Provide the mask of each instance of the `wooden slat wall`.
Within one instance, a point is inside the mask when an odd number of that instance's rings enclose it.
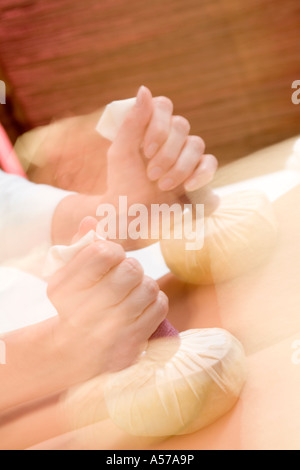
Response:
[[[300,108],[291,103],[291,83],[300,77],[300,0],[61,0],[1,0],[0,59],[28,124],[32,127],[62,116],[89,112],[112,100],[133,96],[141,83],[149,86],[155,95],[164,94],[173,99],[177,113],[186,115],[192,121],[193,133],[204,136],[210,152],[215,153],[222,164],[262,147],[300,133]]]

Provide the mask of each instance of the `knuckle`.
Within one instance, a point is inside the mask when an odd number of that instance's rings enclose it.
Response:
[[[102,242],[96,242],[90,246],[90,254],[95,258],[97,258],[102,261],[107,262],[109,263],[113,258],[113,253],[109,243],[101,241]]]
[[[174,126],[178,129],[182,130],[183,132],[187,134],[190,132],[191,128],[191,126],[188,120],[182,116],[175,116],[172,118],[172,122]]]
[[[204,161],[202,165],[202,172],[204,172],[213,177],[218,167],[218,161],[215,156],[210,155],[206,155],[204,159]]]
[[[144,276],[143,282],[143,286],[144,288],[151,297],[156,298],[159,292],[159,288],[157,282],[147,276]]]
[[[153,132],[155,135],[155,139],[158,143],[162,143],[166,141],[168,136],[168,129],[164,126],[163,122],[158,122],[154,124],[153,128]]]
[[[178,161],[178,163],[176,166],[175,171],[175,175],[178,177],[182,176],[186,176],[190,173],[191,167],[190,161],[189,164],[187,164],[183,161]],[[195,161],[193,158],[193,166]]]
[[[219,163],[217,158],[213,155],[209,155],[208,157],[210,158],[212,167],[215,172],[218,169]]]
[[[110,242],[107,243],[110,245],[112,256],[117,262],[119,262],[123,261],[126,257],[125,251],[124,250],[122,246],[116,243]]]
[[[160,162],[160,166],[162,166],[162,168],[170,168],[176,161],[176,155],[174,155],[170,152],[166,152],[164,151],[160,153],[159,158]]]
[[[154,99],[154,100],[157,105],[161,108],[162,108],[166,109],[172,113],[173,111],[174,106],[172,100],[167,97],[163,96],[160,96]]]
[[[203,153],[205,149],[205,145],[206,147],[204,140],[199,136],[191,136],[189,139],[190,142],[196,150],[198,152]]]
[[[167,316],[169,308],[169,300],[166,294],[165,294],[161,291],[160,290],[159,295],[157,300],[158,310],[160,314],[164,318]]]
[[[172,171],[173,175],[173,178],[176,180],[180,180],[183,178],[184,178],[188,177],[191,171],[190,165],[187,165],[185,161],[181,160],[179,160],[174,167]]]
[[[178,168],[172,172],[172,178],[176,183],[178,185],[180,184],[189,176],[190,172],[186,169],[182,168]]]
[[[126,258],[122,263],[122,270],[124,270],[126,274],[136,279],[142,278],[144,273],[143,269],[140,263],[134,258]]]

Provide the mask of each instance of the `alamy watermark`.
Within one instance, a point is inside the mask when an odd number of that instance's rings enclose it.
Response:
[[[203,247],[204,241],[204,204],[198,204],[195,205],[174,203],[173,205],[163,204],[152,204],[148,207],[143,204],[133,204],[128,207],[128,203],[127,196],[119,196],[118,207],[108,203],[99,205],[96,215],[101,219],[98,224],[97,229],[97,233],[105,238],[112,240],[124,240],[129,238],[132,240],[151,240],[166,239],[185,240],[185,250],[199,250]]]
[[[5,81],[4,83],[1,79],[0,82],[0,104],[6,104],[6,86]]]
[[[298,105],[300,104],[300,80],[295,80],[292,84],[292,89],[293,89],[297,90],[293,92],[291,99],[293,104]]]
[[[4,341],[2,340],[0,340],[0,365],[5,365],[6,363],[6,345]]]

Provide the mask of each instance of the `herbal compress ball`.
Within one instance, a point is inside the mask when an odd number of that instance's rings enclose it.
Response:
[[[234,278],[263,263],[270,254],[276,244],[278,228],[272,204],[263,193],[255,190],[250,190],[229,194],[222,197],[218,208],[208,217],[204,217],[204,244],[201,249],[190,251],[186,249],[187,238],[175,239],[171,236],[170,240],[161,240],[161,249],[167,265],[176,276],[186,282],[194,284],[210,284],[217,283]]]
[[[111,418],[115,424],[130,434],[140,436],[166,436],[194,432],[212,423],[222,416],[233,407],[239,397],[245,381],[245,355],[242,347],[238,340],[225,330],[215,328],[211,329],[188,330],[180,334],[177,340],[163,339],[150,341],[148,348],[137,364],[108,377],[104,392],[107,409]]]

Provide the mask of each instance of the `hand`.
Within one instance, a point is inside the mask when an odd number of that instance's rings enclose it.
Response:
[[[87,215],[95,216],[99,205],[103,203],[110,203],[117,207],[119,196],[127,196],[128,205],[139,203],[145,205],[166,203],[170,205],[179,200],[186,190],[196,189],[209,183],[213,177],[217,167],[217,159],[211,155],[204,155],[204,142],[200,137],[188,135],[190,126],[186,119],[172,115],[174,104],[166,97],[153,98],[148,88],[142,87],[138,94],[137,104],[127,116],[114,143],[110,145],[107,155],[107,184],[103,182],[104,176],[97,174],[97,169],[93,168],[88,177],[88,170],[81,170],[77,173],[85,175],[85,189],[88,185],[91,177],[91,189],[88,195],[81,194],[67,198],[60,204],[53,219],[53,242],[67,244],[75,232],[74,228]],[[122,242],[127,249],[136,249],[141,243],[127,244]],[[80,182],[81,178],[72,173],[74,181]],[[81,159],[76,155],[75,161],[78,165]],[[72,184],[66,189],[75,189]],[[101,197],[94,196],[95,193],[99,195],[103,193]],[[90,157],[85,155],[88,163]],[[93,122],[93,129],[97,123]],[[74,134],[74,143],[77,138]],[[99,186],[102,178],[102,187]]]
[[[168,309],[168,300],[164,293],[160,291],[156,282],[144,275],[142,267],[135,259],[126,258],[123,249],[115,243],[100,240],[82,251],[64,268],[55,274],[49,281],[48,296],[59,313],[59,322],[54,335],[55,342],[59,345],[61,360],[75,373],[74,381],[86,380],[104,372],[118,370],[131,365],[141,352],[148,339],[166,317]],[[76,239],[81,237],[90,230],[95,228],[97,220],[88,218],[83,221]]]
[[[31,181],[50,185],[84,194],[103,194],[107,188],[107,153],[109,149],[110,193],[118,192],[119,181],[124,195],[131,191],[133,181],[142,188],[145,181],[147,186],[137,198],[143,202],[143,194],[147,191],[155,198],[158,186],[161,198],[163,192],[176,189],[182,184],[181,193],[193,190],[205,185],[213,178],[217,165],[217,160],[211,155],[204,155],[205,144],[199,136],[189,136],[190,123],[183,116],[173,116],[173,104],[170,99],[163,97],[152,98],[150,91],[142,86],[138,94],[140,106],[135,108],[128,116],[116,140],[112,145],[94,130],[100,118],[102,109],[89,115],[67,118],[29,132],[21,137],[16,144],[16,151],[27,167],[29,161],[28,175]],[[151,181],[157,181],[159,185],[150,185]],[[117,172],[120,177],[120,181],[114,178]],[[125,171],[126,179],[121,173],[120,168]],[[150,159],[142,162],[144,155]],[[166,193],[163,198],[167,198]]]
[[[107,153],[110,143],[96,132],[95,128],[103,110],[99,110],[89,115],[67,118],[52,123],[47,126],[37,128],[21,136],[16,143],[15,150],[27,171],[27,175],[32,182],[39,184],[46,184],[63,189],[78,192],[84,194],[101,194],[106,191],[107,175]]]
[[[108,200],[112,200],[119,195],[127,195],[129,204],[137,203],[146,204],[167,202],[171,203],[187,191],[195,190],[209,183],[212,179],[217,168],[217,159],[211,155],[204,155],[205,145],[201,137],[189,135],[190,125],[188,121],[181,116],[173,116],[173,103],[166,97],[153,98],[149,90],[145,87],[141,87],[137,96],[137,104],[127,115],[114,143],[110,147],[108,153]]]

